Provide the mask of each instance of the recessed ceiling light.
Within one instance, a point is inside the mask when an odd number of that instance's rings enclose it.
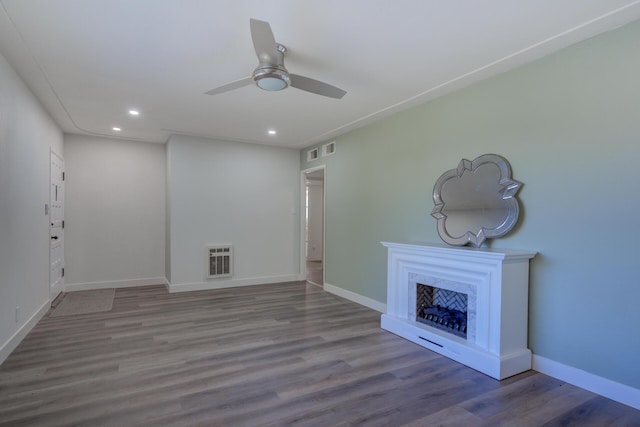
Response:
[[[121,131],[121,128],[117,127],[113,127],[112,130],[115,131],[119,131],[117,132]]]
[[[139,111],[132,109],[128,111],[129,115],[133,116],[137,116],[141,113]]]
[[[277,133],[277,131],[273,129],[271,129],[266,132],[270,135],[276,135]]]

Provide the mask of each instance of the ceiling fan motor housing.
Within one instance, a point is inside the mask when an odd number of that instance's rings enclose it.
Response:
[[[277,59],[277,63],[271,63],[261,62],[259,66],[254,70],[252,77],[257,86],[264,90],[275,91],[281,90],[287,88],[291,83],[288,70],[284,66],[284,57],[287,51],[286,47],[278,43],[276,46],[277,51],[276,55]]]

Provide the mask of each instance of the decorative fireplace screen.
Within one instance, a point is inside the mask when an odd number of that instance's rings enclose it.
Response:
[[[436,328],[464,338],[467,338],[467,328],[468,296],[463,293],[439,288],[419,283],[416,283],[416,321],[423,323]]]

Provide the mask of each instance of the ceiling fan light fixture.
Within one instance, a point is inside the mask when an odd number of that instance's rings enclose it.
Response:
[[[256,84],[262,89],[270,91],[278,91],[283,89],[287,87],[286,82],[282,79],[278,77],[268,76],[264,76],[264,77],[256,81]]]
[[[272,91],[278,91],[287,88],[290,84],[290,79],[287,71],[275,68],[268,68],[266,69],[259,69],[254,72],[253,78],[257,86],[263,90]]]

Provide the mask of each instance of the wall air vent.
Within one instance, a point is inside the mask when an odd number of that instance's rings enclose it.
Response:
[[[233,247],[230,245],[217,245],[213,246],[207,246],[207,278],[231,277],[233,273]]]
[[[317,147],[313,149],[308,151],[307,152],[307,160],[308,162],[316,160],[319,158],[319,148]]]
[[[324,157],[335,153],[336,146],[336,142],[334,141],[333,141],[322,146],[322,156]]]

